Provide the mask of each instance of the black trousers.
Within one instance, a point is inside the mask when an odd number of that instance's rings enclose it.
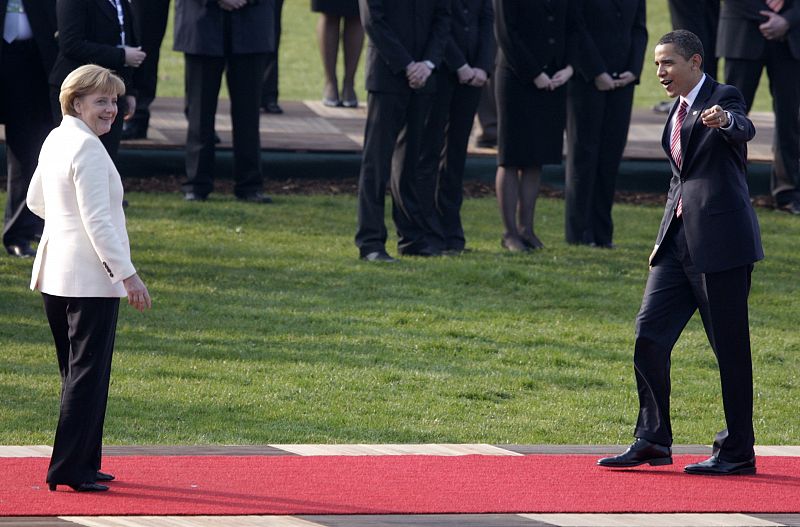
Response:
[[[800,61],[792,57],[787,42],[766,41],[764,54],[760,60],[747,60],[726,58],[725,65],[726,82],[739,88],[750,111],[763,69],[766,68],[775,119],[773,142],[773,161],[771,175],[771,192],[778,204],[783,205],[795,199],[800,199]]]
[[[627,139],[633,101],[634,85],[611,91],[598,91],[592,82],[587,82],[582,79],[572,79],[568,86],[567,114],[568,118],[567,135],[568,142],[565,185],[565,238],[568,243],[575,243],[607,245],[612,243],[613,233],[612,209],[617,175]]]
[[[53,126],[48,103],[48,83],[38,48],[33,40],[4,43],[0,59],[0,114],[4,116],[7,166],[7,187],[8,197],[4,214],[3,241],[4,246],[28,243],[43,232],[43,220],[35,215],[27,208],[26,201],[27,190],[36,167],[42,143]]]
[[[437,88],[424,134],[418,172],[422,177],[422,183],[431,182],[435,188],[426,190],[428,197],[423,207],[423,216],[432,219],[433,234],[439,248],[445,250],[464,250],[465,238],[460,213],[463,200],[463,179],[469,139],[473,124],[476,110],[482,94],[482,89],[460,84],[456,76],[449,72],[442,71],[437,74],[436,84]]]
[[[284,0],[275,0],[274,28],[276,40],[275,51],[268,54],[264,76],[261,97],[261,106],[263,107],[270,103],[277,102],[279,94],[279,50],[282,27],[282,12]]]
[[[716,57],[716,44],[717,32],[720,10],[720,0],[669,0],[668,4],[671,17],[672,28],[675,30],[680,29],[688,30],[697,35],[703,45],[704,55],[704,71],[718,80],[718,61]]]
[[[219,93],[224,71],[230,97],[233,137],[235,194],[240,198],[262,190],[263,184],[259,127],[259,100],[266,58],[266,54],[229,54],[224,57],[185,54],[186,109],[188,124],[186,147],[186,180],[181,190],[205,196],[212,192],[215,173],[215,155],[214,126]]]
[[[417,169],[425,120],[430,110],[432,99],[430,94],[409,91],[401,93],[369,92],[367,117],[358,192],[358,227],[355,240],[362,256],[385,248],[387,233],[384,220],[384,207],[387,184],[390,188],[393,201],[392,213],[398,235],[398,251],[411,252],[428,248],[432,245],[431,230],[422,214],[423,199],[417,190],[419,182]]]
[[[60,412],[47,479],[47,483],[66,484],[77,484],[96,481],[96,472],[101,468],[102,437],[108,394],[112,358],[120,298],[70,298],[43,294],[44,308],[54,340],[62,383]]]
[[[150,114],[150,106],[156,96],[158,76],[158,67],[161,46],[166,30],[169,13],[170,0],[134,0],[131,4],[140,42],[142,49],[147,55],[145,61],[133,72],[133,84],[137,87],[136,109],[130,122],[140,125],[146,130],[149,124]]]
[[[748,460],[754,456],[753,407],[753,384],[747,301],[750,289],[752,264],[714,273],[700,273],[695,269],[688,250],[681,220],[674,219],[649,275],[641,308],[636,321],[634,364],[640,407],[634,436],[665,445],[671,445],[673,440],[670,417],[670,357],[674,344],[695,311],[699,310],[706,333],[719,366],[724,411],[728,436],[722,443],[719,455],[725,461],[736,462]]]

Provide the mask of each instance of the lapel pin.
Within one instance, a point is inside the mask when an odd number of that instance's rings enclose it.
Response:
[[[696,110],[692,112],[692,114],[693,116],[697,114],[699,112]]]

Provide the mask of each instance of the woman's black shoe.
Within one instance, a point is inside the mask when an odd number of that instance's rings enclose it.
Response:
[[[89,482],[85,482],[77,485],[65,484],[77,492],[97,492],[108,491],[109,487],[105,485],[94,483]],[[48,486],[50,491],[56,491],[57,485],[56,483],[49,483]]]

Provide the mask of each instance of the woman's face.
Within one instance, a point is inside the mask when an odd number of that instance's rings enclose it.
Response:
[[[108,133],[117,114],[117,95],[113,94],[97,92],[93,92],[86,95],[76,98],[73,103],[74,110],[79,118],[98,136]]]

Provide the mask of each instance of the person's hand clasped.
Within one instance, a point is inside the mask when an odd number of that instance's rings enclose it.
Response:
[[[138,68],[146,58],[146,54],[140,47],[122,46],[125,54],[125,66],[131,67]]]
[[[232,11],[237,10],[247,5],[247,0],[217,0],[217,3],[220,8],[226,11]]]
[[[475,75],[474,69],[467,64],[465,64],[456,71],[457,78],[460,84],[470,84],[473,79]]]
[[[147,288],[143,282],[138,276],[138,274],[133,274],[133,275],[123,280],[123,285],[127,293],[128,299],[128,303],[136,309],[141,312],[152,307],[152,302]]]
[[[560,87],[565,84],[573,76],[574,70],[571,65],[567,65],[566,67],[556,72],[551,79],[551,83],[550,90],[554,90]]]
[[[484,70],[480,68],[473,68],[474,75],[472,79],[469,83],[470,86],[477,87],[483,87],[487,83],[488,79],[488,73]]]
[[[704,125],[710,128],[726,128],[730,123],[726,113],[721,106],[715,105],[710,108],[705,109],[701,114],[701,118]]]
[[[412,62],[406,69],[406,74],[409,84],[412,89],[419,89],[425,86],[428,79],[432,72],[432,70],[423,62]]]
[[[628,71],[625,71],[618,75],[618,78],[615,80],[616,88],[621,88],[626,86],[632,83],[636,80],[636,76],[632,72]]]
[[[550,76],[543,72],[536,76],[533,81],[535,86],[540,89],[545,89],[549,90],[552,82]]]
[[[790,26],[787,19],[773,11],[769,10],[763,10],[758,13],[766,17],[766,21],[759,25],[759,29],[766,40],[779,40],[783,38],[789,30]]]
[[[617,88],[617,84],[615,80],[607,72],[603,72],[595,77],[594,82],[595,86],[598,91],[609,91]]]
[[[127,95],[124,96],[127,104],[127,109],[125,114],[123,118],[127,121],[132,118],[136,110],[136,99],[134,96],[125,94]]]

